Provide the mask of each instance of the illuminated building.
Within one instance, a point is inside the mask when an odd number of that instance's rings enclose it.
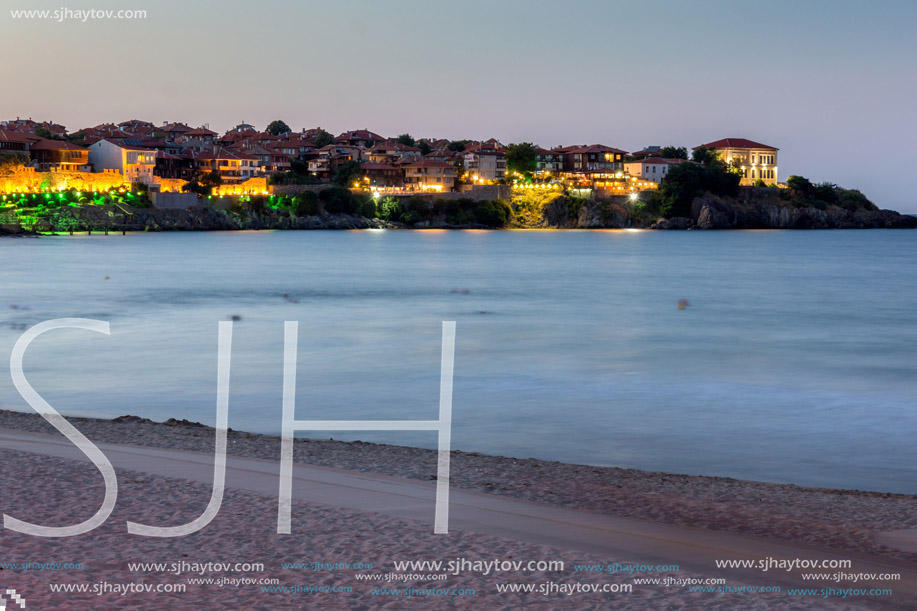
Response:
[[[742,138],[726,138],[698,146],[693,148],[704,148],[713,150],[725,163],[733,163],[742,169],[743,175],[740,185],[752,185],[758,180],[774,184],[778,183],[777,158],[777,148]]]

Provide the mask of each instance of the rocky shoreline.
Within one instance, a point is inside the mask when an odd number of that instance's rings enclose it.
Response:
[[[850,210],[830,205],[824,210],[813,207],[793,207],[772,197],[760,196],[749,190],[739,199],[728,199],[710,195],[696,198],[692,203],[690,216],[656,219],[633,215],[626,198],[619,197],[600,201],[589,200],[579,206],[572,206],[565,197],[559,197],[529,215],[519,215],[507,225],[506,229],[627,229],[631,228],[663,230],[786,229],[828,229],[917,228],[917,218],[890,210]],[[121,204],[68,207],[65,214],[39,218],[28,230],[18,225],[0,225],[0,235],[32,235],[73,232],[204,231],[272,230],[440,229],[481,229],[490,227],[474,224],[451,224],[440,218],[407,224],[348,214],[323,214],[298,217],[286,211],[228,211],[216,209],[205,203],[188,209],[136,208]]]
[[[889,210],[847,210],[837,206],[831,206],[824,210],[812,207],[797,208],[781,205],[773,201],[749,199],[737,202],[729,202],[713,195],[693,200],[691,217],[661,220],[653,225],[653,229],[824,229],[917,228],[917,218]]]

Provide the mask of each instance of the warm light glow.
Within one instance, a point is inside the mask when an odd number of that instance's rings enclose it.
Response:
[[[236,184],[222,185],[214,187],[212,191],[213,195],[221,196],[238,195],[271,195],[273,188],[267,185],[267,178],[260,177],[250,178],[245,181]]]
[[[45,193],[49,191],[59,192],[72,189],[97,192],[121,187],[127,182],[120,172],[109,172],[96,173],[61,170],[46,172],[38,172],[32,167],[24,166],[9,174],[0,175],[0,193]]]

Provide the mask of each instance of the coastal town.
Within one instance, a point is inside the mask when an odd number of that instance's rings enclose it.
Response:
[[[18,118],[0,121],[0,155],[16,155],[22,162],[16,171],[0,176],[0,193],[39,193],[74,189],[89,191],[136,187],[152,193],[179,193],[191,191],[208,196],[270,194],[292,185],[338,184],[353,190],[394,196],[422,193],[472,193],[484,186],[507,185],[531,189],[584,190],[619,196],[656,189],[674,165],[691,162],[687,147],[649,146],[634,152],[604,144],[583,144],[544,148],[531,143],[505,144],[494,138],[482,140],[415,139],[407,133],[391,138],[363,128],[334,135],[320,128],[292,130],[282,121],[275,121],[262,130],[243,122],[221,135],[205,126],[194,127],[180,122],[155,123],[139,120],[103,124],[73,131],[53,122]],[[777,147],[742,138],[724,138],[695,146],[692,151],[709,150],[741,172],[741,185],[778,185]]]

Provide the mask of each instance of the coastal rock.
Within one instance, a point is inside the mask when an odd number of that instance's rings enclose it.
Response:
[[[674,217],[670,219],[660,219],[651,226],[652,229],[667,230],[683,230],[690,229],[695,227],[695,223],[694,219],[685,217]]]
[[[767,193],[756,193],[757,189],[747,189],[740,199],[732,200],[710,195],[699,197],[692,202],[691,214],[696,226],[702,229],[852,229],[875,228],[917,228],[917,218],[889,210],[849,210],[836,206],[828,206],[825,211],[814,207],[792,207]],[[651,227],[661,229],[687,229],[692,226],[675,219],[662,219]]]
[[[546,205],[542,210],[542,223],[538,226],[547,227],[568,227],[572,225],[569,216],[568,200],[564,197],[558,197]]]

